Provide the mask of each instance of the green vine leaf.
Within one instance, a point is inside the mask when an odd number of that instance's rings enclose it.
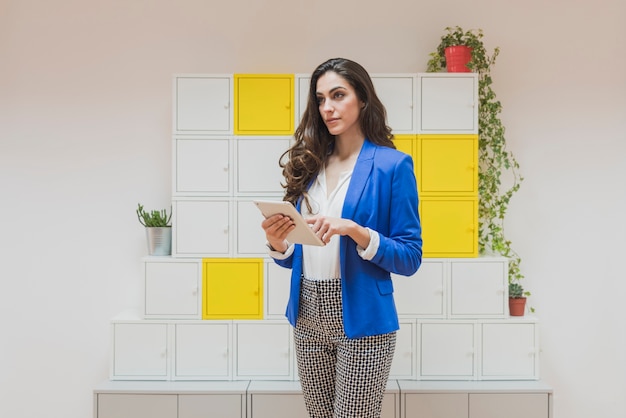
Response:
[[[505,128],[500,117],[502,106],[492,87],[491,69],[501,51],[497,46],[490,55],[485,48],[483,40],[484,35],[481,29],[464,31],[460,26],[446,28],[439,44],[434,52],[430,53],[427,68],[427,72],[442,72],[446,70],[445,47],[463,44],[472,48],[472,58],[467,67],[478,75],[479,112],[478,116],[479,156],[478,190],[479,196],[479,254],[497,254],[509,258],[508,275],[509,283],[519,285],[519,281],[524,278],[520,268],[521,258],[512,248],[511,241],[506,238],[504,228],[504,220],[512,197],[519,189],[523,178],[519,172],[519,165],[512,152],[507,149]],[[504,188],[502,184],[502,177],[509,176],[511,186]],[[525,292],[526,296],[531,292]]]

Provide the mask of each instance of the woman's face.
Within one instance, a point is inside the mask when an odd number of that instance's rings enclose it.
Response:
[[[329,71],[320,76],[317,82],[316,91],[319,112],[331,135],[338,136],[351,136],[355,135],[362,136],[359,120],[359,115],[364,103],[360,101],[353,87],[342,77],[335,72]]]

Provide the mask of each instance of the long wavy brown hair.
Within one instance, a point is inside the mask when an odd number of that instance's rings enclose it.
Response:
[[[288,201],[295,205],[300,198],[304,198],[307,208],[311,209],[305,194],[311,182],[324,165],[328,157],[333,151],[335,137],[329,133],[320,113],[316,93],[318,79],[327,72],[334,72],[346,80],[355,91],[360,101],[365,104],[359,115],[359,124],[366,139],[375,144],[395,148],[391,128],[386,125],[386,109],[376,94],[371,78],[367,72],[359,63],[343,58],[333,58],[319,65],[312,74],[310,84],[306,108],[294,136],[295,142],[280,158],[279,163],[283,170],[285,194],[283,200]]]

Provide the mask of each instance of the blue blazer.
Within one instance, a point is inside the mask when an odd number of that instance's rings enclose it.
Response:
[[[372,260],[364,260],[358,255],[356,242],[346,236],[340,236],[340,266],[341,274],[344,330],[349,339],[388,333],[399,329],[398,317],[393,297],[393,287],[390,272],[408,276],[418,271],[422,258],[422,247],[421,228],[418,211],[418,198],[416,181],[411,157],[395,149],[376,145],[366,140],[363,145],[354,168],[342,211],[342,217],[353,220],[360,225],[371,228],[380,234],[380,246]],[[275,260],[279,265],[292,269],[290,295],[286,312],[289,321],[294,327],[298,317],[302,264],[302,246],[297,243],[291,256],[283,260]],[[296,206],[300,211],[300,203]]]

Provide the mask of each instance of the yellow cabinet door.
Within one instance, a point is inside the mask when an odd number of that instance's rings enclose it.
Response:
[[[420,203],[420,211],[423,241],[423,257],[476,257],[478,253],[478,198],[464,197],[422,197]]]
[[[436,196],[448,195],[463,196],[476,196],[478,184],[478,135],[418,135],[416,152],[418,159],[416,166],[418,184],[423,195]]]
[[[291,135],[294,131],[294,84],[295,76],[291,74],[234,74],[234,93],[235,107],[234,118],[235,126],[234,133],[240,135]]]
[[[416,136],[408,134],[403,134],[401,135],[394,135],[394,139],[393,141],[395,145],[398,150],[403,152],[414,157],[413,151],[414,149],[414,144]]]
[[[263,259],[221,259],[203,259],[203,319],[263,319]]]

